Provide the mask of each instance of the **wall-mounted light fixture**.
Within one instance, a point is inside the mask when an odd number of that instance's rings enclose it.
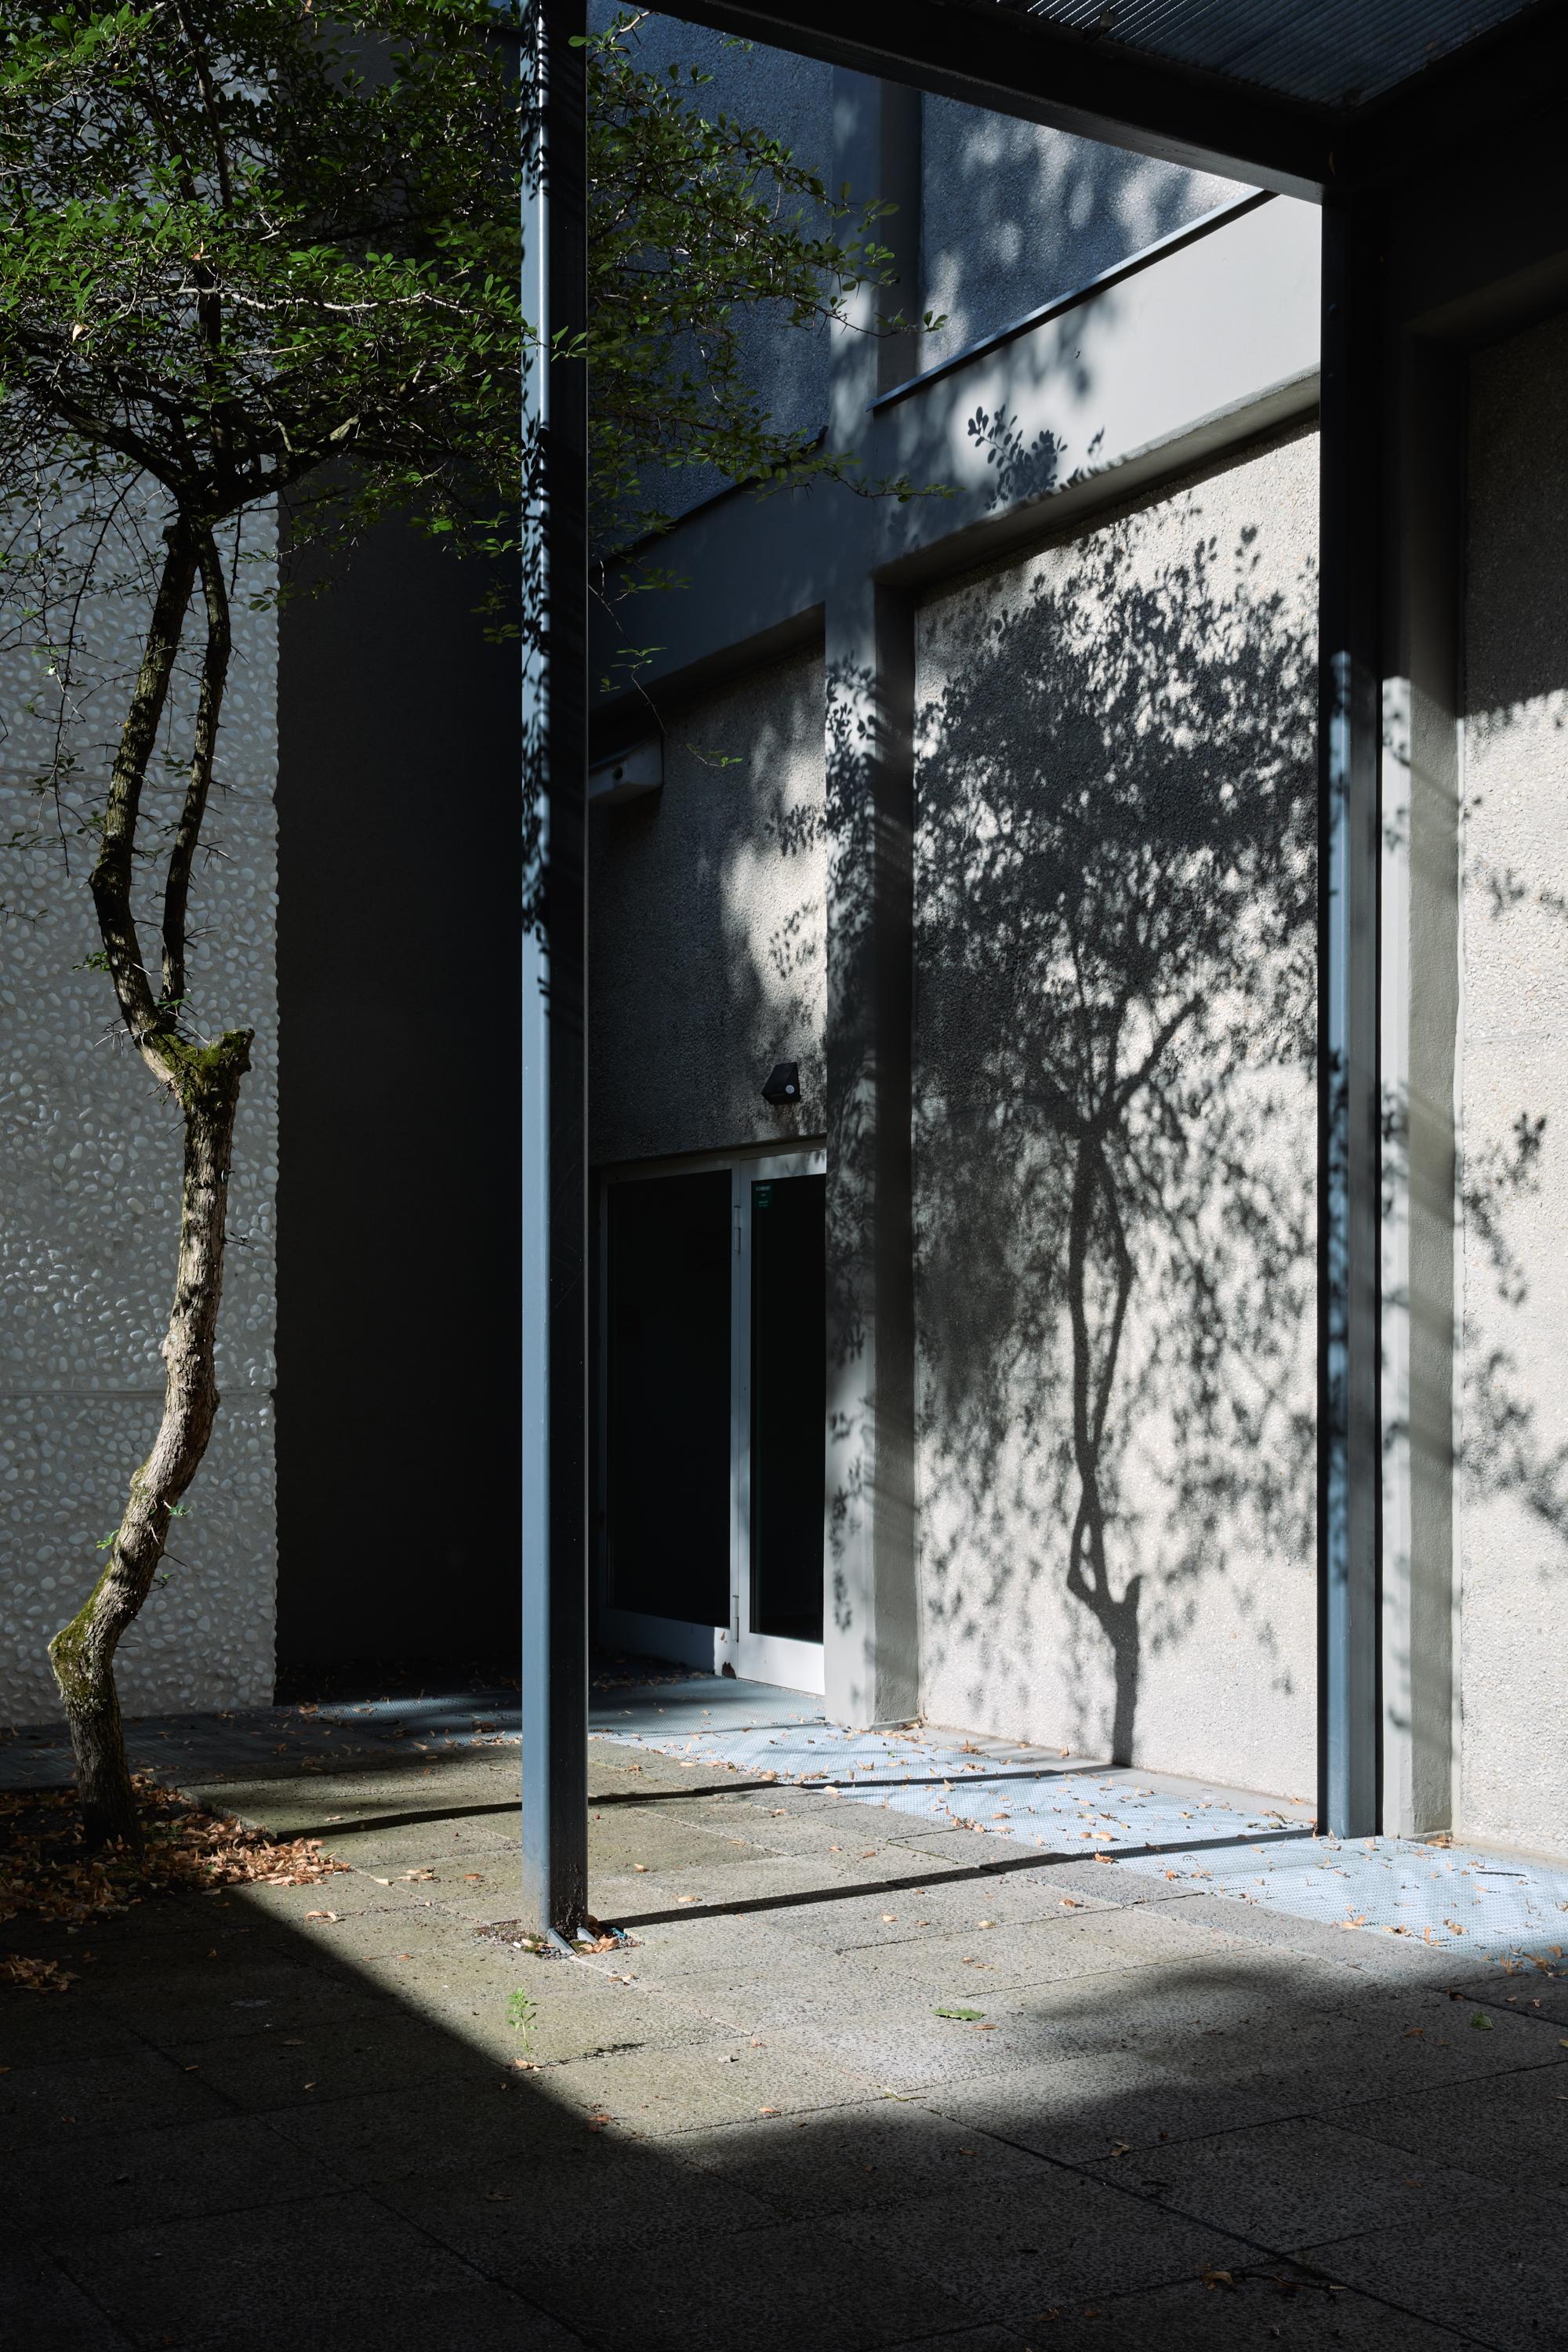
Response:
[[[782,1107],[796,1104],[800,1097],[799,1068],[795,1061],[775,1063],[762,1089],[763,1099],[773,1105]]]
[[[591,806],[617,805],[625,802],[660,790],[663,781],[662,739],[652,739],[626,750],[590,762],[588,776],[588,800]]]

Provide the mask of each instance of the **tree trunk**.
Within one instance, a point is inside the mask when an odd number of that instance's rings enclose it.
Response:
[[[119,1642],[148,1595],[163,1558],[172,1514],[191,1483],[206,1447],[219,1401],[215,1372],[215,1339],[223,1275],[226,1205],[232,1134],[243,1074],[248,1068],[251,1032],[236,1032],[203,1050],[169,1040],[170,1077],[182,1103],[184,1126],[184,1181],[175,1292],[163,1351],[167,1373],[163,1412],[151,1454],[132,1477],[128,1505],[98,1583],[76,1617],[56,1635],[48,1649],[71,1733],[80,1807],[89,1844],[119,1839],[139,1847],[140,1829],[122,1738],[112,1663]]]

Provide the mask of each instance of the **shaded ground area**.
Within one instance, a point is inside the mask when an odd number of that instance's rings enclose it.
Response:
[[[81,1932],[13,1921],[5,1948],[65,1960],[79,1979],[67,1995],[0,1991],[0,2139],[10,2232],[0,2279],[10,2338],[32,2352],[137,2347],[605,2347],[1002,2352],[1048,2346],[1552,2346],[1568,2342],[1568,1984],[1533,1966],[1470,1981],[1452,1953],[1285,1916],[1123,1865],[1037,1861],[998,1829],[985,1856],[1026,1866],[977,1875],[966,1832],[609,1738],[594,1743],[594,1906],[637,1940],[590,1961],[531,1960],[473,1932],[516,1911],[515,1748],[387,1738],[383,1753],[301,1773],[296,1754],[230,1762],[207,1783],[215,1799],[288,1836],[317,1833],[351,1869],[316,1885],[167,1896]],[[533,2005],[526,2037],[508,2019],[517,1990]]]

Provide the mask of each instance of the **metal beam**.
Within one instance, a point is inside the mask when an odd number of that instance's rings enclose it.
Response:
[[[1568,0],[1537,0],[1537,5],[1454,49],[1387,93],[1352,110],[1333,137],[1331,163],[1335,184],[1369,190],[1409,180],[1460,149],[1476,155],[1504,126],[1510,149],[1527,150],[1537,144],[1554,153],[1563,90],[1568,80]]]
[[[1151,155],[1185,166],[1316,201],[1334,179],[1331,151],[1338,120],[1327,110],[1271,96],[1263,90],[1165,62],[999,5],[966,6],[949,0],[681,0],[679,16],[720,30]]]
[[[523,311],[540,339],[524,377],[523,426],[542,436],[543,499],[526,588],[543,621],[541,637],[527,649],[523,683],[525,807],[521,1213],[522,1482],[522,1881],[524,1917],[538,1931],[571,1935],[586,1912],[587,1563],[587,1264],[585,1074],[585,814],[587,754],[586,370],[581,358],[553,355],[582,334],[586,316],[586,167],[583,0],[539,0],[523,63],[540,77],[523,221]]]
[[[1379,1828],[1379,1587],[1380,1501],[1378,919],[1383,499],[1383,222],[1370,204],[1340,200],[1323,208],[1321,502],[1320,956],[1319,1630],[1320,1827],[1340,1835],[1373,1835]]]

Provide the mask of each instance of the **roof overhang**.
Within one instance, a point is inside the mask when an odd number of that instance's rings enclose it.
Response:
[[[998,0],[681,0],[678,14],[690,21],[1136,151],[1311,201],[1405,179],[1515,116],[1560,101],[1568,85],[1568,0],[1533,0],[1506,20],[1453,45],[1377,95],[1354,105],[1310,102],[1229,73],[1176,61],[1093,26],[1084,29]],[[1303,0],[1295,13],[1304,20],[1322,14],[1322,0]],[[1381,0],[1360,0],[1363,9],[1375,16]],[[1185,12],[1200,17],[1199,0]]]

